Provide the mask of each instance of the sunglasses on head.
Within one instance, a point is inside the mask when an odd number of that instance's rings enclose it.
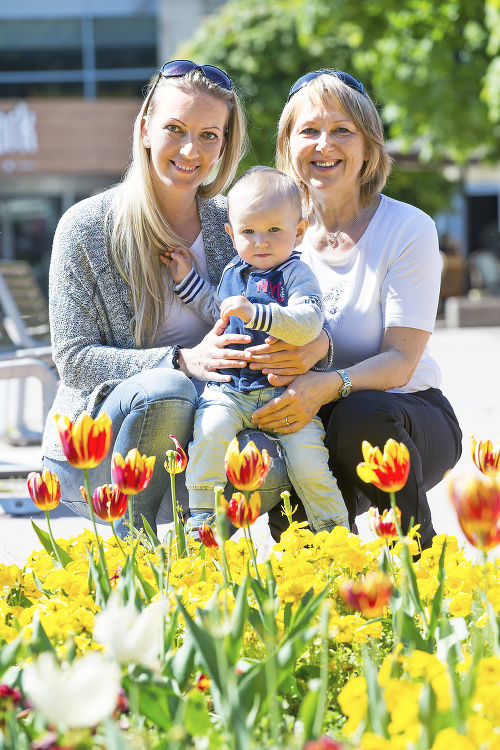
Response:
[[[311,81],[322,75],[326,74],[334,76],[351,88],[364,95],[365,91],[363,84],[355,77],[347,73],[340,71],[334,71],[327,69],[322,69],[322,70],[311,72],[298,79],[291,87],[288,95],[287,102],[291,99],[293,95],[306,86]]]
[[[200,65],[188,60],[176,60],[167,62],[163,65],[151,90],[149,96],[150,101],[159,81],[163,77],[167,78],[182,77],[194,70],[200,70],[204,76],[212,82],[227,90],[232,90],[233,85],[231,80],[225,72],[216,66],[208,65]]]

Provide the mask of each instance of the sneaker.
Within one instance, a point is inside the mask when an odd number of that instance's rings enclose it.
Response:
[[[186,520],[185,529],[186,535],[190,535],[196,541],[200,541],[199,531],[205,522],[210,525],[214,518],[214,513],[211,511],[201,511],[199,512],[195,512]]]

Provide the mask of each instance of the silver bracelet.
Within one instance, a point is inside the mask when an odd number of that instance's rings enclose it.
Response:
[[[322,361],[326,360],[326,364],[322,365],[316,364],[311,369],[312,371],[323,372],[328,370],[333,366],[334,348],[333,340],[329,330],[327,327],[323,327],[322,331],[325,331],[329,341],[329,345],[328,352],[326,356]]]

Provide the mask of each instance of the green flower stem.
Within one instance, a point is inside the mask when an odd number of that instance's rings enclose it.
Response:
[[[89,478],[88,469],[84,467],[83,471],[84,477],[84,482],[85,490],[87,495],[89,511],[94,530],[97,546],[99,550],[99,544],[97,528],[94,511],[93,504],[93,495],[90,489],[90,485]]]
[[[49,511],[45,509],[45,514],[47,522],[49,536],[51,541],[54,552],[59,563],[61,567],[64,567],[59,551],[58,547],[56,546],[55,542],[51,528],[49,516]]]
[[[160,602],[162,602],[164,595],[165,567],[165,549],[161,546],[158,550],[159,562],[159,592]],[[160,659],[163,666],[165,659],[165,646],[166,624],[165,617],[163,615],[161,621],[162,634]]]
[[[263,609],[266,622],[266,627],[264,631],[264,637],[267,653],[267,657],[265,661],[265,671],[269,700],[269,708],[271,731],[271,735],[274,748],[280,748],[280,714],[277,697],[278,693],[277,667],[276,660],[276,645],[275,638],[272,634],[274,625],[274,603],[271,599],[267,599],[264,603]]]
[[[257,580],[261,580],[258,572],[257,564],[256,553],[251,534],[250,529],[250,525],[247,521],[247,525],[244,529],[244,534],[251,554],[252,560],[255,570],[255,575]]]
[[[169,580],[171,565],[171,560],[172,554],[171,556],[172,534],[170,528],[167,534],[167,545],[168,549],[167,562],[166,574],[165,585],[165,589],[167,596],[169,589]]]
[[[88,505],[97,545],[98,558],[102,568],[102,571],[105,575],[107,580],[109,581],[109,573],[106,561],[100,545],[99,540],[93,505],[93,497],[90,488],[88,469],[84,467],[83,471],[84,477],[84,484],[88,500]]]
[[[388,563],[392,576],[394,583],[395,585],[397,581],[393,564],[392,553],[390,543],[390,542],[387,538],[386,543],[386,551]]]
[[[393,510],[395,526],[398,534],[399,539],[402,541],[403,535],[404,537],[397,513],[396,504],[395,493],[390,491],[390,502],[392,510]]]
[[[128,495],[128,507],[129,519],[129,523],[130,543],[133,548],[134,529],[133,520],[133,494]]]
[[[119,548],[123,555],[125,561],[127,558],[127,556],[121,543],[116,533],[116,532],[113,519],[110,522],[114,537],[116,541]]]
[[[168,467],[168,471],[170,475],[171,483],[171,491],[173,510],[174,529],[175,533],[176,543],[177,558],[180,559],[186,551],[181,539],[179,523],[180,525],[178,504],[176,500],[175,483],[175,451],[171,450],[166,452]]]

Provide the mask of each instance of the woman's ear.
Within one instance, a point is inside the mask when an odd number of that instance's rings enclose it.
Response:
[[[141,121],[141,139],[143,144],[145,148],[150,148],[151,146],[150,138],[149,133],[149,117],[144,116]]]

